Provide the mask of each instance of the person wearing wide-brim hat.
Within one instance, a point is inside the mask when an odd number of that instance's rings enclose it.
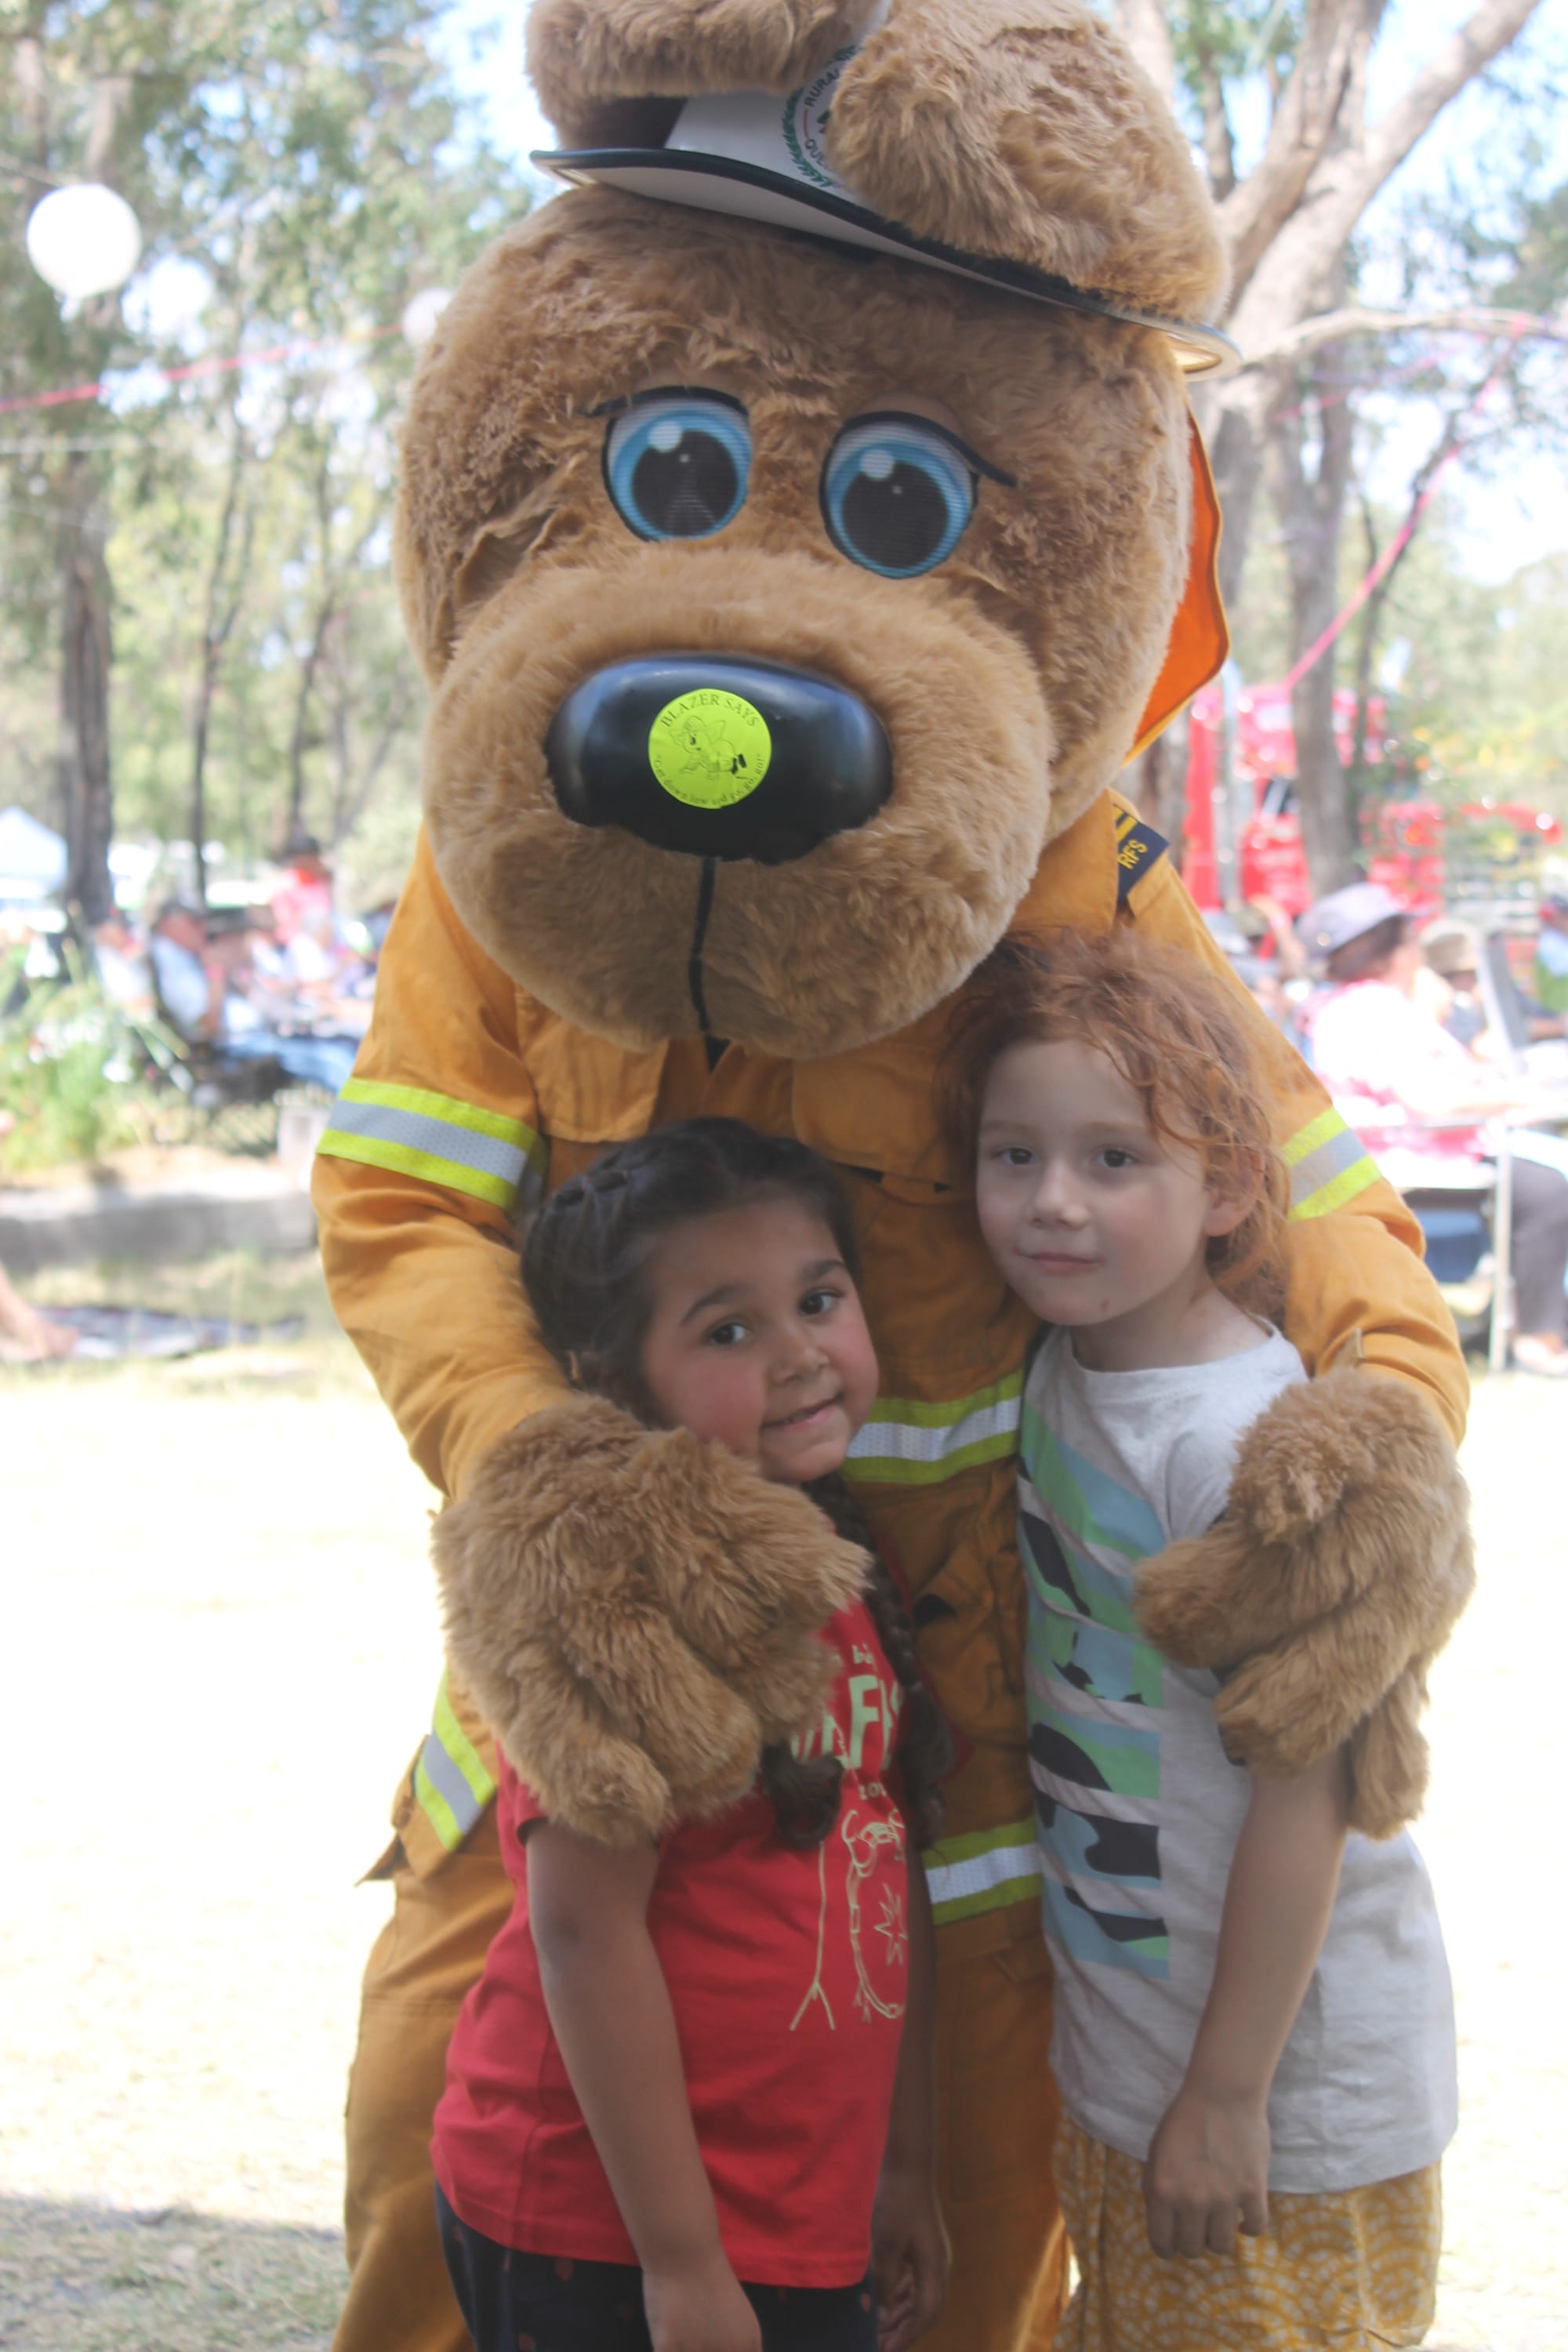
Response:
[[[1477,991],[1482,942],[1475,927],[1457,918],[1442,914],[1424,927],[1417,937],[1423,962],[1415,978],[1413,1000],[1418,1009],[1432,1015],[1463,1046],[1474,1049],[1487,1029],[1487,1013]]]
[[[1399,1191],[1475,1190],[1492,1159],[1482,1121],[1531,1108],[1529,1092],[1479,1068],[1458,1042],[1412,1000],[1422,955],[1405,907],[1382,885],[1360,882],[1321,899],[1301,920],[1302,938],[1329,986],[1310,1014],[1313,1062],[1339,1112],[1358,1133]],[[1520,1370],[1568,1381],[1568,1176],[1515,1152],[1513,1173],[1512,1272],[1517,1294],[1513,1360]]]

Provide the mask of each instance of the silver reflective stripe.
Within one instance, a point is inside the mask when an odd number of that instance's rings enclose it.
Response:
[[[1290,1221],[1299,1222],[1322,1217],[1349,1202],[1378,1181],[1379,1172],[1363,1142],[1331,1107],[1286,1141],[1280,1153],[1290,1172]]]
[[[992,1387],[950,1403],[930,1404],[916,1401],[881,1400],[850,1446],[847,1466],[849,1475],[925,1482],[1012,1452],[1020,1423],[1022,1375],[1016,1374]]]
[[[419,1759],[426,1775],[451,1813],[461,1836],[467,1836],[485,1810],[484,1802],[477,1797],[433,1730],[426,1738]]]
[[[1032,1820],[944,1841],[921,1856],[936,1923],[940,1925],[1033,1897],[1041,1878],[1040,1860]]]
[[[1290,1172],[1291,1208],[1298,1209],[1333,1180],[1369,1157],[1360,1138],[1348,1128],[1318,1146],[1294,1166]]]
[[[512,1187],[525,1190],[533,1172],[525,1150],[502,1139],[424,1113],[340,1097],[331,1114],[331,1128],[335,1133],[371,1138],[485,1174]]]

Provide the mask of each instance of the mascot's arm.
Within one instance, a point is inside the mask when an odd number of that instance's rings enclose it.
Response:
[[[1453,1453],[1464,1422],[1468,1381],[1450,1318],[1420,1257],[1420,1231],[1292,1047],[1235,980],[1180,882],[1163,858],[1129,898],[1138,926],[1198,955],[1237,990],[1259,1048],[1275,1107],[1275,1131],[1292,1174],[1285,1326],[1314,1380],[1279,1398],[1243,1440],[1226,1519],[1207,1537],[1173,1546],[1140,1571],[1140,1621],[1162,1651],[1182,1663],[1232,1668],[1215,1709],[1230,1750],[1265,1772],[1296,1773],[1331,1746],[1349,1742],[1355,1780],[1352,1827],[1388,1835],[1420,1808],[1426,1757],[1417,1721],[1426,1668],[1460,1613],[1474,1581],[1466,1493]]]
[[[380,961],[373,1023],[321,1145],[312,1181],[326,1281],[338,1318],[359,1349],[425,1475],[447,1496],[459,1495],[474,1465],[505,1431],[570,1391],[531,1328],[521,1289],[512,1220],[539,1197],[545,1159],[532,1088],[518,1049],[516,990],[461,927],[442,888],[423,835]]]
[[[546,1162],[533,1089],[519,1044],[517,992],[458,921],[423,837],[382,956],[372,1028],[323,1139],[313,1186],[330,1295],[422,1469],[449,1498],[435,1543],[451,1662],[502,1748],[559,1820],[606,1841],[658,1833],[675,1817],[729,1802],[750,1783],[762,1745],[816,1720],[832,1661],[815,1633],[860,1588],[863,1555],[833,1535],[812,1503],[680,1433],[650,1433],[605,1402],[574,1395],[534,1332],[521,1289],[513,1221],[540,1197]]]

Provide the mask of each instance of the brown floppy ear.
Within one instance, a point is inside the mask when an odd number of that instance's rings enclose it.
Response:
[[[527,67],[545,113],[569,146],[661,143],[680,101],[697,94],[761,90],[785,93],[810,78],[854,37],[868,15],[868,0],[537,0],[527,23]]]
[[[912,231],[983,257],[1012,259],[1141,308],[1202,320],[1212,317],[1224,293],[1227,271],[1209,199],[1171,110],[1113,31],[1076,0],[894,0],[888,19],[844,73],[834,96],[826,144],[834,167],[860,201]]]

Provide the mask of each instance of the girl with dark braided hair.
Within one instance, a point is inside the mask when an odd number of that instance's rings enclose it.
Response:
[[[523,1280],[541,1335],[577,1388],[754,1462],[767,1479],[802,1488],[822,1509],[824,1546],[841,1537],[865,1549],[865,1587],[820,1630],[834,1671],[819,1722],[763,1749],[756,1787],[717,1819],[680,1822],[656,1844],[601,1844],[553,1820],[502,1759],[499,1822],[516,1901],[454,2032],[434,2140],[439,2221],[454,2285],[479,2352],[537,2342],[559,2352],[904,2352],[936,2317],[947,2254],[932,2180],[931,1927],[918,1850],[937,1834],[948,1735],[921,1677],[902,1603],[837,1473],[876,1394],[877,1367],[858,1298],[853,1223],[830,1167],[807,1148],[723,1119],[693,1119],[613,1149],[549,1200],[527,1238]]]

